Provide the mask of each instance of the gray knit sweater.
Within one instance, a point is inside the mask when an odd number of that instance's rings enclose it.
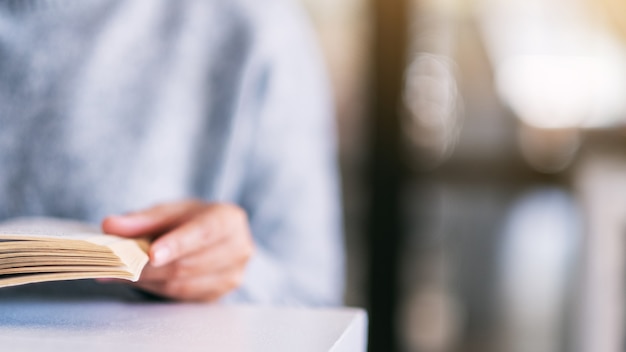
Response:
[[[193,197],[213,201],[235,202],[247,210],[258,249],[249,266],[243,287],[225,300],[288,304],[337,304],[341,299],[343,276],[343,254],[331,107],[323,71],[303,16],[288,1],[274,0],[13,0],[0,0],[0,220],[14,216],[47,215],[99,222],[106,215],[141,209],[157,203]]]

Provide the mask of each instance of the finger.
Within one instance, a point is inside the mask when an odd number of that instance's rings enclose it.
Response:
[[[116,215],[105,218],[102,223],[102,228],[105,233],[131,237],[144,236],[152,236],[160,234],[169,230],[177,226],[196,214],[208,205],[200,201],[189,200],[158,205],[148,209],[123,215]]]
[[[209,274],[226,270],[238,267],[244,267],[252,255],[254,249],[252,244],[242,240],[234,240],[230,241],[225,239],[208,248],[195,252],[180,259],[160,267],[156,267],[150,264],[145,267],[140,277],[140,281],[163,281],[173,279],[181,279]]]
[[[151,264],[158,267],[179,259],[196,251],[201,248],[206,248],[220,241],[227,236],[241,236],[245,238],[251,238],[247,224],[246,216],[244,211],[237,207],[220,205],[221,206],[210,206],[206,208],[194,218],[166,234],[162,236],[152,244],[150,251]]]
[[[156,281],[143,282],[139,281],[132,285],[146,291],[160,296],[179,300],[198,301],[212,301],[218,299],[241,285],[243,278],[243,270],[239,269],[235,269],[208,275],[178,280]]]

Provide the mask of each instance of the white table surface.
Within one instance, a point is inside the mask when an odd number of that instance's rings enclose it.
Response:
[[[366,351],[367,316],[364,311],[357,309],[310,309],[245,306],[227,306],[200,304],[160,303],[86,302],[31,300],[0,301],[0,350],[5,351],[152,351]]]

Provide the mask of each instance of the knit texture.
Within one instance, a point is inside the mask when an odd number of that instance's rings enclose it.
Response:
[[[30,215],[45,215],[99,222],[104,216],[142,209],[158,203],[188,198],[237,203],[247,211],[258,249],[249,266],[243,287],[224,300],[291,304],[335,304],[341,301],[343,266],[340,211],[331,104],[323,70],[304,17],[289,1],[187,0],[79,0],[24,0],[0,2],[0,219]]]

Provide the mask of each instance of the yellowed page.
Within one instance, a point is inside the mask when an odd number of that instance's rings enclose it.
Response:
[[[148,259],[147,251],[150,244],[145,240],[128,239],[101,233],[96,227],[75,221],[49,218],[19,218],[9,221],[0,223],[0,288],[6,284],[12,285],[40,281],[81,278],[110,277],[121,278],[137,281]],[[47,273],[41,275],[36,273]]]
[[[130,274],[113,271],[107,272],[78,272],[56,273],[43,273],[19,275],[4,277],[0,277],[0,287],[5,287],[14,286],[31,283],[51,281],[73,280],[80,279],[109,278],[113,278],[131,280]]]

